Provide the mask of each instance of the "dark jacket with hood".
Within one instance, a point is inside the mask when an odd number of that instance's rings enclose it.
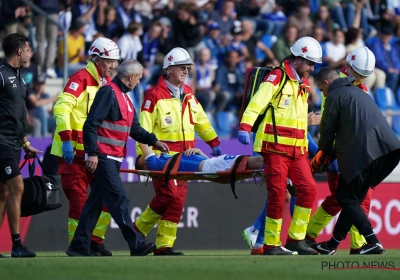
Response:
[[[360,89],[352,84],[353,77],[339,78],[330,85],[327,96],[320,127],[320,132],[321,136],[318,144],[320,150],[327,154],[332,152],[334,143],[340,171],[344,180],[349,183],[356,177],[373,161],[378,158],[395,150],[400,149],[400,142],[392,130],[385,117],[370,96]]]

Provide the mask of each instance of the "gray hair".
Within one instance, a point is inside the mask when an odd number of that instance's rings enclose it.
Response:
[[[131,75],[139,75],[143,69],[143,67],[141,63],[134,59],[127,59],[118,67],[117,74],[120,78],[127,78]]]
[[[328,66],[321,69],[318,73],[316,78],[316,82],[319,83],[323,82],[325,80],[329,80],[327,81],[331,82],[336,79],[340,77],[339,76],[335,69],[332,68]]]

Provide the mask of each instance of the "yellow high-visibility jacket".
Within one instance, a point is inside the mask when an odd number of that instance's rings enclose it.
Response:
[[[76,157],[84,157],[84,150],[82,129],[90,108],[97,92],[101,85],[101,83],[98,72],[93,62],[90,61],[87,65],[86,68],[78,71],[71,76],[64,88],[63,93],[60,94],[54,107],[54,115],[56,122],[56,129],[53,140],[51,154],[62,157],[62,145],[63,141],[71,140],[74,148]]]
[[[239,130],[250,132],[252,127],[258,116],[267,110],[265,117],[259,126],[257,131],[253,149],[257,152],[269,152],[276,153],[295,158],[301,155],[304,155],[308,145],[307,134],[308,100],[309,82],[304,77],[301,86],[296,79],[289,61],[285,60],[282,64],[285,73],[279,69],[275,69],[267,75],[256,93],[252,98],[243,114],[241,121]],[[280,84],[283,80],[287,74],[287,81],[279,94]],[[275,119],[275,126],[273,120],[273,114]]]
[[[185,95],[182,102],[177,98],[173,97],[167,88],[164,75],[159,78],[158,84],[145,95],[143,103],[141,107],[140,120],[140,125],[148,131],[154,133],[160,141],[165,141],[170,149],[171,153],[182,152],[195,146],[195,132],[211,147],[219,146],[220,142],[214,129],[211,125],[208,118],[201,105],[194,96],[190,87],[184,84],[184,91]],[[137,144],[137,155],[142,154]]]

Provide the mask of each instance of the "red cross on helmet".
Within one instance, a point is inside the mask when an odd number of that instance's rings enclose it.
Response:
[[[298,39],[290,49],[291,53],[295,56],[297,57],[299,56],[316,63],[322,63],[322,50],[320,45],[318,41],[315,39],[311,37],[303,37],[299,39]]]
[[[163,69],[167,69],[169,66],[176,65],[181,65],[194,64],[188,53],[185,49],[179,47],[175,47],[177,48],[174,48],[165,56],[163,65]]]
[[[89,49],[88,54],[91,55],[96,55],[102,58],[106,59],[119,60],[120,58],[120,50],[116,43],[113,41],[109,39],[104,37],[100,37],[93,42]]]
[[[375,56],[370,49],[364,46],[354,50],[350,53],[348,55],[346,59],[347,62],[352,68],[355,71],[359,74],[366,77],[370,76],[373,72],[375,67],[375,63],[376,61]]]

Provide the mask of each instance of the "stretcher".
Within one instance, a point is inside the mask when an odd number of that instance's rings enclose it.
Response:
[[[222,184],[230,184],[233,193],[236,199],[238,198],[235,191],[235,182],[242,180],[253,178],[255,184],[262,185],[264,177],[262,169],[254,170],[245,170],[243,167],[246,163],[249,156],[239,156],[230,170],[224,171],[219,171],[215,173],[205,172],[186,172],[178,171],[179,163],[182,154],[175,154],[168,162],[162,171],[144,170],[124,169],[120,169],[120,172],[127,173],[132,173],[146,177],[146,185],[151,177],[154,180],[165,180],[166,185],[168,184],[168,180],[174,179],[179,180],[205,180]]]

